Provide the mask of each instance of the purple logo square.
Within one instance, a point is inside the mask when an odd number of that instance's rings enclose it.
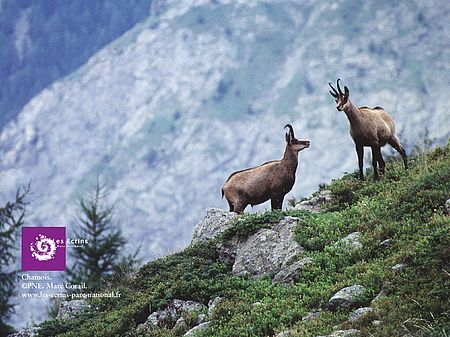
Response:
[[[22,271],[66,271],[66,227],[22,227]]]

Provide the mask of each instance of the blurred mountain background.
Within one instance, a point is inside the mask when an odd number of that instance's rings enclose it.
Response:
[[[450,87],[450,3],[446,1],[293,1],[208,0],[158,1],[8,1],[0,1],[0,128],[0,200],[8,200],[20,185],[31,181],[32,193],[27,226],[67,226],[70,234],[78,199],[94,187],[98,178],[109,190],[108,201],[116,203],[116,218],[130,244],[130,251],[142,244],[141,259],[146,261],[186,246],[191,238],[193,227],[203,216],[203,209],[210,207],[228,208],[226,201],[221,199],[220,188],[231,172],[282,157],[284,146],[284,124],[293,124],[297,138],[311,139],[311,148],[301,152],[296,184],[287,198],[308,196],[318,185],[357,168],[354,145],[348,133],[348,121],[343,113],[336,111],[327,83],[340,77],[350,90],[350,96],[355,105],[383,106],[394,117],[400,137],[408,152],[426,135],[438,144],[446,143],[449,133],[448,95]]]

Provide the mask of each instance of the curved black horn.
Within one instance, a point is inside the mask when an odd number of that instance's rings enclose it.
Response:
[[[337,87],[340,95],[344,95],[343,94],[341,90],[340,85],[339,86],[340,79],[338,79],[337,82]]]
[[[293,128],[291,124],[287,124],[284,128],[289,128],[289,132],[290,136],[293,140],[294,137],[295,139],[294,134]]]
[[[332,86],[331,82],[328,83],[331,89],[333,90],[334,94],[330,91],[330,92],[333,97],[337,97],[339,95],[336,89]]]

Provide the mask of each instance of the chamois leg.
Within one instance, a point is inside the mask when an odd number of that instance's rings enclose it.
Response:
[[[385,162],[382,156],[381,149],[382,148],[378,148],[378,154],[377,152],[378,158],[378,162],[380,174],[384,174],[385,172]]]
[[[380,150],[380,148],[376,146],[372,146],[372,162],[374,174],[374,179],[375,181],[379,180],[378,170],[377,167],[378,157],[378,153]]]
[[[284,197],[285,196],[280,197],[279,196],[271,198],[271,207],[272,211],[275,210],[280,210],[282,209],[282,205]]]
[[[244,210],[247,205],[248,204],[241,200],[238,200],[234,205],[234,209],[233,211],[238,214],[241,214]]]
[[[363,164],[364,150],[363,146],[359,145],[360,144],[355,144],[356,146],[356,150],[358,158],[359,172],[359,176],[360,180],[364,180],[363,168]]]
[[[402,157],[404,164],[405,169],[408,169],[407,158],[407,157],[406,153],[404,149],[401,145],[399,139],[395,136],[393,136],[388,142]]]
[[[229,212],[234,212],[234,206],[231,202],[227,200],[228,202],[229,208]]]

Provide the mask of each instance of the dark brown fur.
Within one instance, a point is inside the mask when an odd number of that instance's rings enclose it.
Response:
[[[272,210],[282,208],[282,204],[285,196],[292,188],[295,182],[295,175],[298,163],[298,152],[305,148],[309,147],[310,142],[296,139],[294,136],[292,126],[288,125],[290,132],[286,134],[286,147],[283,159],[268,162],[256,167],[251,168],[238,171],[231,174],[225,183],[222,189],[222,194],[228,201],[230,212],[242,213],[247,205],[256,205],[264,202],[270,199]]]
[[[393,120],[387,112],[382,108],[378,106],[372,109],[365,106],[358,108],[349,100],[349,90],[345,85],[343,94],[341,90],[338,79],[337,83],[338,91],[329,83],[334,92],[330,91],[331,95],[335,98],[337,110],[345,112],[350,123],[350,134],[355,143],[356,151],[358,156],[359,172],[360,179],[364,181],[363,166],[364,146],[370,146],[372,150],[372,162],[375,180],[379,179],[377,164],[379,165],[380,171],[383,174],[386,166],[381,153],[381,147],[387,144],[391,145],[403,158],[405,169],[407,169],[407,157],[404,149],[401,145],[398,138],[395,133],[395,125]]]

